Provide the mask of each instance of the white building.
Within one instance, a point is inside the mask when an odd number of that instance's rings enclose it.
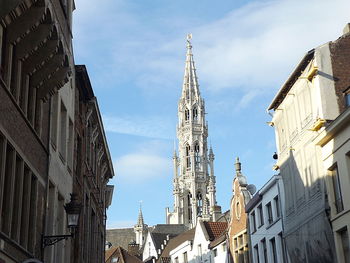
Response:
[[[282,214],[284,202],[284,195],[282,179],[280,175],[274,175],[254,196],[246,206],[246,211],[248,214],[248,228],[250,239],[250,257],[252,262],[256,263],[263,262],[277,262],[281,263],[286,262],[286,258],[283,237],[283,219]]]
[[[194,227],[199,216],[206,220],[216,221],[221,214],[221,207],[217,206],[214,170],[214,155],[211,147],[208,156],[208,146],[207,142],[208,132],[208,126],[205,117],[205,103],[200,94],[198,81],[192,52],[191,35],[189,35],[187,41],[187,49],[185,69],[182,93],[178,106],[178,117],[177,136],[179,143],[178,148],[178,157],[175,150],[173,158],[174,168],[173,190],[174,200],[174,207],[172,213],[167,207],[166,214],[166,220],[167,224],[184,224],[190,227]]]
[[[337,40],[326,43],[307,52],[276,95],[268,109],[273,117],[270,123],[275,128],[278,159],[275,167],[279,168],[283,181],[285,193],[284,226],[284,238],[289,257],[296,263],[311,262],[317,258],[322,258],[322,262],[333,263],[340,249],[335,246],[333,229],[330,220],[335,220],[340,211],[332,201],[339,201],[338,196],[334,196],[331,181],[337,182],[337,172],[332,169],[336,163],[321,152],[331,154],[338,150],[332,146],[333,141],[322,149],[318,144],[322,145],[325,141],[320,143],[320,134],[345,111],[349,92],[350,57],[349,53],[350,39],[349,25],[346,30]],[[340,232],[346,241],[347,251],[349,246],[349,240],[347,232]],[[339,187],[335,192],[340,193],[343,186],[337,183]],[[344,161],[345,156],[339,152],[333,157],[341,156]]]
[[[194,236],[192,241],[188,239],[181,243],[176,244],[176,246],[172,246],[169,242],[170,248],[168,248],[169,252],[169,258],[171,258],[171,262],[178,263],[188,263],[186,262],[197,263],[205,262],[212,263],[221,263],[228,262],[228,252],[226,238],[227,228],[228,224],[225,222],[209,222],[203,221],[199,218],[194,231]],[[163,261],[158,261],[161,263],[166,262],[165,260]],[[176,238],[174,240],[176,243]]]

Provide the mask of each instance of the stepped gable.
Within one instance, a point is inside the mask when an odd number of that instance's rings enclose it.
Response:
[[[111,242],[111,243],[114,248],[119,246],[125,249],[127,249],[129,243],[135,240],[135,233],[133,228],[123,228],[119,229],[110,229],[106,230],[106,241]]]
[[[169,254],[171,250],[172,250],[181,244],[187,241],[191,241],[194,239],[195,229],[195,228],[192,229],[182,233],[170,240],[168,244],[164,249],[157,262],[158,263],[168,263],[172,262],[170,260]]]
[[[206,222],[204,221],[203,223],[209,236],[209,240],[212,241],[218,238],[227,230],[228,224],[227,222]]]

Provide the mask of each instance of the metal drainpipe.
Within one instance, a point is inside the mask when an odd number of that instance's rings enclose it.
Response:
[[[47,150],[48,152],[47,171],[46,189],[45,201],[44,199],[45,206],[43,220],[43,225],[42,236],[45,235],[47,226],[47,213],[48,209],[49,189],[49,171],[51,156],[50,148],[51,132],[51,110],[52,98],[50,95],[49,100],[49,109],[48,132]],[[43,248],[40,243],[41,248],[41,259],[44,263],[44,248]],[[43,240],[41,238],[40,242]]]

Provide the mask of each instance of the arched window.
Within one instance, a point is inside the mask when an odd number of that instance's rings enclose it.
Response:
[[[189,169],[191,168],[191,163],[190,150],[190,146],[188,145],[186,145],[186,168]]]
[[[202,215],[203,205],[202,195],[201,192],[198,192],[196,197],[197,199],[197,215],[200,215],[198,216]]]
[[[192,111],[193,115],[193,121],[196,122],[198,121],[198,110],[196,106],[195,109],[194,107]]]
[[[189,111],[186,107],[185,112],[185,121],[189,121],[190,117]]]
[[[198,168],[200,167],[200,147],[198,142],[197,141],[194,147],[195,155],[195,167]]]
[[[192,196],[190,192],[189,192],[187,196],[188,212],[188,220],[190,224],[192,221],[192,206],[191,202]]]

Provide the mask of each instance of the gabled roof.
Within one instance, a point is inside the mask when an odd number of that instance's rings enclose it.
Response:
[[[187,241],[192,241],[194,237],[195,232],[195,228],[192,229],[187,231],[186,231],[170,240],[168,244],[164,249],[157,262],[160,263],[166,263],[170,262],[170,258],[169,255],[170,251],[174,249],[178,246]]]
[[[208,234],[209,240],[212,241],[218,238],[219,237],[227,230],[228,224],[227,222],[208,222],[204,221],[203,224]]]
[[[109,262],[112,256],[117,257],[119,257],[120,261],[117,262],[124,263],[142,263],[142,260],[134,256],[129,254],[126,250],[119,246],[118,247],[112,248],[106,251],[105,254],[105,262]]]

